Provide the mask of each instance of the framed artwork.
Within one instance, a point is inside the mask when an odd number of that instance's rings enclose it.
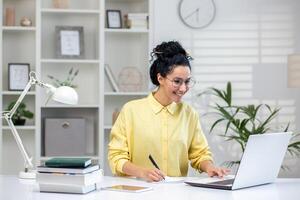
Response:
[[[110,28],[122,28],[122,24],[121,11],[119,10],[106,10],[107,27]]]
[[[8,90],[15,91],[21,91],[25,89],[25,87],[29,81],[29,78],[30,64],[26,63],[9,63],[8,66]]]
[[[56,37],[56,52],[57,58],[72,58],[70,59],[79,58],[83,58],[84,56],[84,31],[82,26],[57,26],[55,27]]]

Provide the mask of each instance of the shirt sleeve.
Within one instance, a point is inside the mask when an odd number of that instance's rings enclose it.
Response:
[[[108,157],[109,163],[111,170],[114,175],[122,176],[126,175],[123,172],[123,166],[126,162],[130,160],[128,144],[128,140],[126,132],[126,130],[125,109],[123,108],[120,113],[116,121],[111,130],[110,137],[110,141],[108,147]]]
[[[188,155],[189,153],[189,158],[192,167],[200,171],[201,171],[200,164],[203,161],[208,160],[213,161],[212,154],[209,147],[205,136],[202,131],[199,119],[198,113],[195,112],[193,113],[194,127],[191,132],[192,132],[192,136],[191,145],[190,144]]]

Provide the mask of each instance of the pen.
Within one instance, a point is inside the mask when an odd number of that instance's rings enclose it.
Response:
[[[151,155],[149,155],[149,158],[151,162],[155,167],[156,168],[160,170],[160,169],[155,161]],[[164,176],[163,179],[165,180]]]

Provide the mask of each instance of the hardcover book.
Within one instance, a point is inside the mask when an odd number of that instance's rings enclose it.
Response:
[[[59,184],[45,183],[41,183],[39,184],[40,192],[52,192],[67,193],[71,193],[84,194],[93,191],[97,189],[97,184],[93,184],[85,186],[75,185]]]
[[[37,173],[37,183],[54,184],[62,184],[77,185],[84,186],[94,184],[101,181],[103,175],[102,170],[96,170],[96,171],[84,174],[61,173]]]
[[[72,167],[77,168],[75,167],[82,168],[86,167],[90,165],[91,165],[91,159],[89,158],[68,158],[58,157],[56,158],[52,158],[48,160],[45,162],[45,166],[50,167]]]
[[[39,166],[37,167],[37,171],[43,173],[50,173],[48,172],[57,173],[69,173],[80,174],[84,174],[98,170],[101,167],[98,165],[90,165],[90,166],[83,168],[70,168],[62,167],[64,168],[55,167]]]

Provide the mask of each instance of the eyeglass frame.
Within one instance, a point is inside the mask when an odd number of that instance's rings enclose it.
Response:
[[[183,84],[184,83],[187,88],[192,88],[196,83],[196,81],[191,77],[185,80],[184,80],[180,78],[174,78],[173,80],[169,79],[166,75],[166,77],[163,78],[165,78],[171,82],[173,87],[176,88],[180,88]],[[175,81],[177,81],[174,79],[178,79],[178,81],[180,81],[179,85],[176,85]],[[192,86],[189,86],[189,84],[191,84],[192,82]],[[186,82],[189,80],[189,83]]]

